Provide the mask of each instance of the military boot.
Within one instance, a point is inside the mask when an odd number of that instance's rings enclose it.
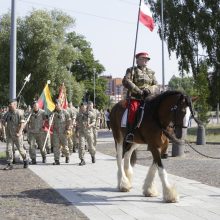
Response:
[[[42,159],[42,163],[46,163],[46,156],[43,156]]]
[[[82,166],[86,164],[84,159],[81,159],[81,163],[80,161],[79,166]]]
[[[4,170],[12,170],[13,169],[13,165],[10,163],[8,163],[6,167],[5,166]]]
[[[15,158],[13,158],[13,162],[11,163],[16,164],[16,162]]]
[[[37,164],[36,159],[32,159],[31,163],[32,165],[36,165]]]
[[[96,161],[95,155],[90,157],[92,158],[92,163],[95,163]]]
[[[69,163],[69,157],[66,157],[65,163]]]
[[[59,160],[54,160],[56,161],[52,164],[55,165],[60,165],[60,164]]]
[[[23,163],[24,164],[23,168],[28,168],[28,160],[24,160]]]

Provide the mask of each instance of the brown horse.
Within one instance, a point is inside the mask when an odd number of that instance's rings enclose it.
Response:
[[[154,182],[154,180],[157,169],[162,183],[164,201],[169,202],[178,202],[178,195],[174,187],[171,186],[168,181],[167,173],[162,163],[161,156],[166,150],[169,143],[169,138],[173,141],[178,141],[178,139],[174,137],[173,131],[182,129],[184,127],[183,120],[188,106],[193,116],[191,101],[189,97],[178,91],[167,91],[159,95],[148,97],[145,101],[145,103],[143,119],[139,127],[134,131],[134,144],[124,144],[124,138],[126,133],[126,129],[121,127],[121,121],[126,108],[125,105],[125,101],[121,101],[113,107],[110,116],[110,125],[112,129],[115,145],[117,152],[118,178],[118,189],[125,192],[130,190],[132,186],[131,180],[132,182],[133,171],[132,166],[134,165],[136,157],[135,150],[141,144],[148,144],[148,149],[152,154],[153,158],[153,162],[146,177],[143,187],[143,193],[145,196],[152,197],[157,195],[157,191]]]

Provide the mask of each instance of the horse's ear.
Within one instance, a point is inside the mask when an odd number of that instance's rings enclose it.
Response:
[[[200,98],[197,96],[192,96],[191,99],[192,102],[194,102],[198,100]]]

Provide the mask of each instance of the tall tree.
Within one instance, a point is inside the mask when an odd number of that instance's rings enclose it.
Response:
[[[30,14],[25,17],[19,17],[17,20],[17,89],[19,90],[22,86],[24,78],[30,73],[32,73],[31,81],[27,85],[22,95],[29,104],[32,101],[36,94],[40,94],[47,80],[51,80],[50,88],[53,96],[56,96],[60,85],[64,82],[67,88],[69,101],[73,101],[75,105],[79,104],[84,94],[84,80],[91,80],[94,74],[97,75],[104,71],[104,67],[98,61],[94,59],[93,53],[89,43],[80,35],[78,35],[74,32],[69,33],[69,28],[73,27],[75,23],[74,19],[61,11],[54,10],[50,11],[42,10],[33,10]],[[1,28],[0,33],[0,87],[1,87],[0,96],[2,102],[6,103],[8,98],[7,95],[9,92],[9,62],[10,26],[10,14],[7,14],[0,16],[0,24]],[[75,68],[74,64],[78,64],[77,68]],[[70,36],[76,36],[71,38]]]
[[[164,3],[164,38],[167,42],[169,54],[174,51],[179,61],[179,70],[188,72],[192,71],[194,78],[199,72],[199,65],[200,61],[206,61],[208,67],[214,69],[212,76],[217,80],[211,81],[211,87],[217,87],[220,81],[220,77],[218,73],[220,60],[220,49],[219,45],[220,41],[220,0],[212,0],[214,1],[206,0],[166,0]],[[155,19],[159,27],[159,33],[161,37],[161,0],[149,0]],[[207,56],[200,56],[198,48],[202,48],[206,52]]]

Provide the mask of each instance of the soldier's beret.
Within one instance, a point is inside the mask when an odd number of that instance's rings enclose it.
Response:
[[[140,56],[147,58],[149,61],[150,59],[149,54],[146,52],[140,52],[135,55],[136,59]]]
[[[10,104],[14,102],[17,102],[17,99],[15,98],[13,99],[9,99],[8,104]]]

